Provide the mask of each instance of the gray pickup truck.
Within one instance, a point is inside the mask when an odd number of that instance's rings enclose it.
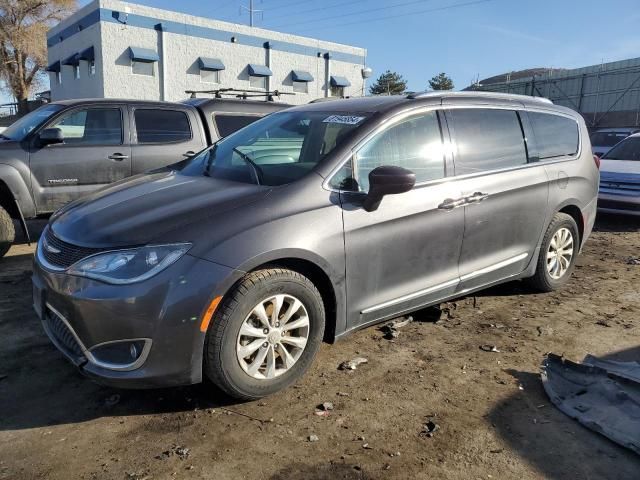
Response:
[[[49,215],[63,205],[105,185],[148,170],[171,164],[191,156],[208,146],[265,115],[290,106],[282,103],[234,99],[193,98],[180,103],[103,99],[88,99],[54,102],[41,107],[15,122],[0,134],[0,258],[6,254],[15,238],[14,219],[20,223],[27,239],[29,239],[25,219]]]

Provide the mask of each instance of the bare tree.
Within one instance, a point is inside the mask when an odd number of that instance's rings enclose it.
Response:
[[[37,81],[39,76],[46,66],[47,56],[46,31],[76,9],[76,0],[0,0],[0,79],[5,83],[7,88],[17,100],[19,113],[25,113],[27,109],[27,99]]]

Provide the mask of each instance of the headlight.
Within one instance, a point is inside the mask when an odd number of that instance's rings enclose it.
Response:
[[[67,273],[74,275],[100,280],[112,284],[128,284],[143,281],[157,274],[172,264],[185,254],[192,245],[188,243],[166,245],[154,245],[131,249],[111,251],[93,255],[77,262],[68,269]]]

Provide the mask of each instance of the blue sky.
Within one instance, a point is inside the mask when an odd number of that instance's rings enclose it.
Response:
[[[256,15],[256,26],[368,48],[368,64],[374,71],[374,78],[386,69],[398,71],[407,79],[409,90],[423,90],[432,76],[443,71],[452,77],[457,88],[465,88],[478,74],[480,79],[508,71],[540,66],[570,68],[640,56],[640,12],[638,0],[483,0],[276,0],[254,0],[254,8],[263,10],[262,16]],[[136,0],[141,4],[239,23],[249,23],[246,11],[240,16],[240,5],[248,5],[249,0],[181,0]],[[81,0],[80,5],[89,3]]]

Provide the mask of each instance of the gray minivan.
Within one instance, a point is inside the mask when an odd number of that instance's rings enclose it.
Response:
[[[436,93],[360,98],[304,105],[272,114],[223,139],[194,158],[122,181],[65,206],[52,217],[37,247],[33,279],[34,306],[52,342],[86,374],[105,384],[136,388],[196,383],[207,377],[228,394],[245,399],[258,398],[290,385],[308,369],[323,339],[331,341],[363,327],[499,283],[526,278],[537,290],[550,291],[565,285],[595,220],[599,175],[582,116],[545,99],[489,93]]]

